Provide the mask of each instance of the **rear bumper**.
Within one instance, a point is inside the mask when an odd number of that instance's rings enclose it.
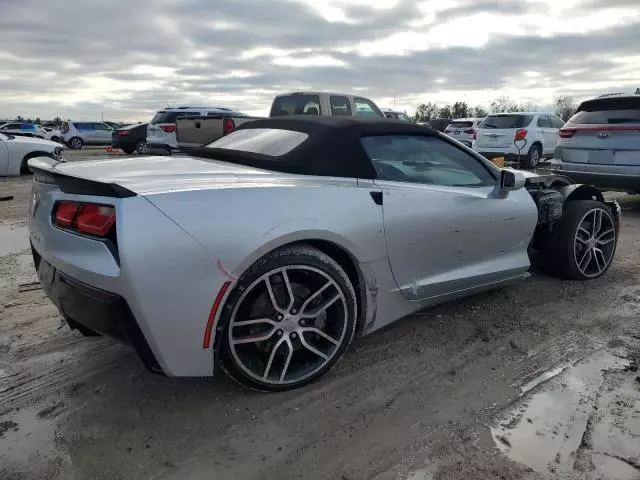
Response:
[[[134,348],[145,366],[149,371],[160,374],[164,373],[135,319],[125,299],[119,295],[96,288],[79,281],[53,267],[43,259],[32,246],[34,262],[43,290],[56,306],[72,329],[80,328],[111,337]]]
[[[619,190],[629,192],[636,192],[640,193],[640,167],[613,165],[583,164],[577,164],[569,163],[556,159],[551,159],[551,169],[557,173],[569,177],[573,182],[591,185],[602,189]]]

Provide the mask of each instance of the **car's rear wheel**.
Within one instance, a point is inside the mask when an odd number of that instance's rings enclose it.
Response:
[[[541,147],[537,144],[533,144],[530,149],[528,153],[522,163],[522,167],[525,168],[531,169],[535,168],[538,164],[540,160],[542,152]]]
[[[337,262],[319,250],[305,245],[295,245],[274,251],[257,262],[240,278],[225,307],[222,320],[226,325],[221,342],[221,351],[224,367],[229,375],[244,386],[263,391],[278,391],[296,388],[315,380],[332,367],[344,353],[354,336],[357,312],[355,292],[347,275]]]
[[[555,235],[556,241],[556,249],[555,262],[557,273],[565,279],[582,280],[594,279],[603,275],[609,268],[613,259],[617,244],[617,225],[610,210],[604,203],[590,200],[569,201],[565,209],[562,218],[557,222]]]
[[[69,140],[68,144],[71,149],[80,149],[83,147],[84,143],[82,139],[78,137],[74,137]]]
[[[52,136],[54,137],[51,137],[51,141],[58,143],[60,143],[60,138],[56,136]]]
[[[138,154],[146,154],[148,150],[146,140],[140,140],[136,143],[136,147],[135,149]]]

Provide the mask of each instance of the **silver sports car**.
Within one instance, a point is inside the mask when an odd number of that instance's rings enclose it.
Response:
[[[255,120],[208,145],[190,150],[186,156],[136,158],[63,163],[47,158],[30,159],[29,165],[35,176],[28,225],[35,264],[42,286],[71,327],[87,335],[106,334],[131,344],[149,369],[170,376],[209,376],[218,362],[241,384],[258,390],[282,390],[297,387],[318,378],[340,359],[355,336],[367,334],[425,307],[527,279],[533,262],[568,279],[585,280],[602,276],[611,264],[617,244],[619,209],[592,187],[572,184],[566,178],[499,169],[468,148],[428,127],[386,120],[307,116]]]

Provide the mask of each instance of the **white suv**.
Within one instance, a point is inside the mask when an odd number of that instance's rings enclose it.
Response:
[[[178,117],[191,116],[217,116],[223,114],[238,116],[246,116],[246,115],[228,108],[220,107],[178,107],[174,108],[168,108],[158,111],[149,124],[147,128],[147,150],[151,153],[171,153],[178,149],[176,134],[176,120]]]
[[[62,125],[61,132],[63,142],[72,149],[79,149],[86,145],[111,145],[111,140],[113,129],[108,125],[102,122],[80,121],[65,121]]]
[[[451,121],[444,131],[445,135],[455,139],[471,148],[473,139],[479,124],[482,122],[483,118],[459,118]]]
[[[564,122],[555,115],[537,112],[513,112],[509,113],[497,113],[488,115],[477,128],[472,144],[472,148],[487,158],[505,157],[505,160],[512,161],[519,159],[521,168],[535,168],[542,158],[552,158],[559,138],[558,133]]]

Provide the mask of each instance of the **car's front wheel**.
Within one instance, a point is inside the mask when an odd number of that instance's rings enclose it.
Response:
[[[601,202],[590,200],[569,201],[566,207],[562,217],[557,223],[555,235],[556,243],[555,266],[558,274],[566,279],[581,280],[595,279],[603,275],[609,268],[613,260],[617,244],[618,226],[608,206]]]
[[[306,245],[294,245],[271,252],[253,265],[240,278],[225,307],[221,321],[226,325],[220,346],[223,363],[228,374],[244,386],[263,391],[278,391],[296,388],[315,380],[332,367],[345,352],[355,333],[357,310],[355,292],[347,275],[337,262],[319,250]]]

